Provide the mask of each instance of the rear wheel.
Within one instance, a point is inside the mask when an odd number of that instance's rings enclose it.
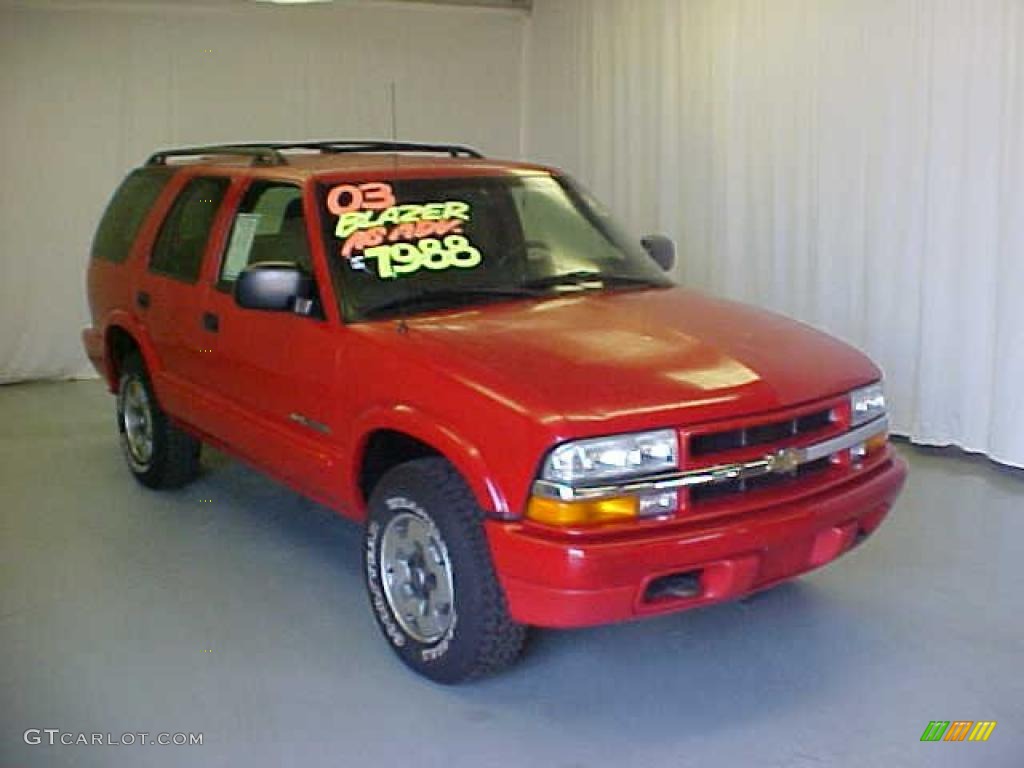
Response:
[[[450,463],[438,457],[414,460],[390,470],[376,486],[370,500],[364,547],[364,572],[371,605],[380,628],[398,657],[413,670],[438,683],[455,684],[499,671],[517,659],[525,641],[526,627],[513,621],[508,613],[504,594],[495,575],[483,526],[483,514],[465,483]]]
[[[145,486],[156,489],[182,487],[198,475],[201,445],[199,441],[172,424],[157,402],[151,387],[144,363],[137,352],[130,352],[122,361],[117,400],[117,419],[123,453],[134,477]]]

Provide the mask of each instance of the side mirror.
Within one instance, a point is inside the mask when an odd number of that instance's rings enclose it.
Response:
[[[670,271],[673,267],[675,263],[675,247],[673,241],[669,238],[663,235],[652,234],[646,236],[641,239],[641,243],[643,247],[654,261],[666,272]]]
[[[250,265],[241,272],[235,284],[234,293],[235,301],[240,307],[257,310],[294,312],[298,314],[307,315],[313,313],[316,300],[315,284],[311,276],[295,264],[282,262],[263,262]]]

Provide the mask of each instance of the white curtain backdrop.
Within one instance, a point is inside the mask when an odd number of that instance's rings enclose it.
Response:
[[[670,233],[680,247],[679,279],[689,284],[787,313],[846,339],[868,352],[885,370],[897,431],[925,443],[958,445],[1019,466],[1024,465],[1024,1],[1009,0],[536,0],[530,26],[526,153],[568,168],[639,230]]]
[[[158,147],[240,140],[391,137],[390,83],[395,83],[398,138],[468,143],[496,156],[518,157],[522,130],[522,49],[527,15],[519,11],[340,1],[328,6],[291,8],[207,0],[114,3],[79,0],[0,1],[0,382],[45,377],[92,375],[78,336],[88,317],[83,280],[90,242],[103,207],[123,175]]]

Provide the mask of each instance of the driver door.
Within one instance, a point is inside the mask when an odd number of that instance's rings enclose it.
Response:
[[[204,327],[213,359],[211,383],[223,407],[218,436],[247,458],[309,494],[330,501],[340,479],[335,436],[339,431],[330,416],[336,396],[336,348],[339,332],[327,322],[319,302],[311,315],[244,309],[235,303],[232,292],[239,274],[247,265],[268,261],[293,263],[312,273],[302,188],[286,182],[255,180],[249,183],[234,214],[226,246],[205,305]]]

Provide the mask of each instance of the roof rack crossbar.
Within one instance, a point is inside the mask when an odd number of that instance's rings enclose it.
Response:
[[[280,151],[291,149],[317,150],[326,153],[371,153],[416,152],[448,154],[453,157],[483,158],[482,153],[465,145],[371,140],[330,140],[326,141],[298,142],[245,143],[203,146],[163,150],[150,155],[146,165],[165,165],[168,158],[204,155],[231,155],[252,157],[257,165],[287,165],[287,159]]]
[[[286,163],[286,159],[274,147],[263,144],[236,144],[234,145],[213,145],[161,150],[151,155],[147,161],[146,165],[165,165],[168,158],[204,155],[224,155],[245,156],[253,158],[255,163],[261,165],[282,165]]]

